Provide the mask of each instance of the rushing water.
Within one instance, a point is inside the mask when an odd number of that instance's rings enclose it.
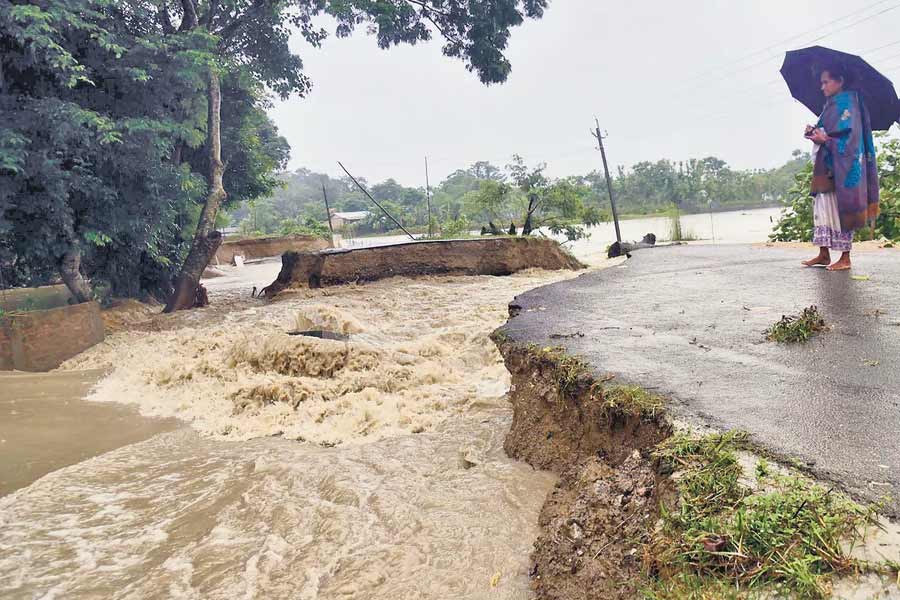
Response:
[[[296,293],[269,305],[249,298],[250,288],[271,282],[280,265],[269,260],[207,282],[214,304],[208,309],[152,318],[117,334],[63,366],[63,372],[30,379],[27,394],[14,380],[0,378],[0,414],[16,437],[0,444],[4,462],[42,466],[32,472],[10,467],[17,490],[0,499],[0,598],[523,598],[528,596],[528,555],[537,531],[537,515],[554,477],[507,458],[501,447],[511,416],[504,395],[510,380],[487,334],[506,319],[506,303],[518,292],[574,275],[570,273],[523,273],[508,277],[393,279],[372,284]],[[764,241],[772,210],[716,214],[707,233],[708,215],[684,216],[683,229],[705,238],[715,226],[718,241]],[[590,259],[602,255],[613,237],[611,224],[600,225],[574,247],[575,254]],[[623,237],[635,239],[652,230],[665,239],[665,219],[623,221]],[[348,343],[287,335],[295,329],[334,329],[351,335]],[[122,409],[124,402],[149,417],[179,417],[179,429],[158,433],[158,423]],[[109,373],[83,402],[84,382],[99,375],[99,368]],[[119,323],[148,319],[143,311],[115,315]],[[40,398],[53,400],[40,411],[25,403]],[[72,439],[60,441],[59,430],[68,430]]]
[[[271,277],[278,264],[263,262],[208,284],[215,305],[209,309],[153,318],[149,322],[118,333],[63,366],[75,375],[89,368],[110,370],[91,392],[92,407],[119,408],[121,401],[133,404],[143,415],[177,417],[190,424],[61,468],[0,499],[0,596],[19,598],[272,598],[522,598],[527,592],[528,555],[537,531],[537,515],[554,478],[506,457],[501,447],[511,416],[504,395],[510,380],[487,334],[506,319],[506,305],[514,294],[574,273],[522,273],[507,278],[471,277],[396,279],[366,285],[298,292],[271,304],[249,298],[250,287]],[[289,335],[290,330],[323,328],[351,334],[348,343]],[[55,403],[60,415],[83,405],[80,386],[72,386],[68,405]],[[138,426],[140,417],[135,417],[114,427]],[[7,384],[3,394],[23,396]]]

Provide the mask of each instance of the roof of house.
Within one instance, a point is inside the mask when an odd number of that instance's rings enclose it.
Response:
[[[355,221],[362,220],[369,216],[370,213],[367,211],[356,211],[352,212],[336,212],[332,215],[345,221]]]

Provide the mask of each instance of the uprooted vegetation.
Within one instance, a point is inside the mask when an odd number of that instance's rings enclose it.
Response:
[[[500,332],[494,336],[512,376],[513,423],[505,445],[509,455],[557,472],[561,479],[546,500],[540,516],[541,533],[532,551],[531,586],[540,599],[586,598],[709,599],[770,597],[829,598],[833,577],[864,573],[897,574],[896,563],[866,563],[852,556],[852,550],[877,517],[876,507],[861,507],[835,489],[826,488],[799,473],[760,459],[747,470],[738,456],[752,450],[747,435],[738,431],[704,435],[675,431],[665,412],[663,399],[636,386],[618,385],[612,377],[595,378],[586,364],[559,348],[515,345]]]
[[[769,329],[765,333],[768,340],[783,343],[800,343],[808,341],[812,336],[826,329],[825,321],[815,305],[806,308],[798,315],[785,315]]]

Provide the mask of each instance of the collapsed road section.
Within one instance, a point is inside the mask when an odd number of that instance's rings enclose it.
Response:
[[[377,280],[397,276],[444,275],[506,275],[532,268],[551,270],[569,269],[577,270],[585,267],[553,240],[527,237],[503,237],[486,239],[425,241],[355,249],[337,249],[318,252],[287,252],[282,257],[282,269],[275,282],[265,289],[266,296],[271,298],[281,291],[291,288],[311,288]]]
[[[898,546],[879,542],[880,552],[869,562],[855,553],[873,522],[894,532],[898,528],[876,515],[878,510],[896,516],[896,502],[861,507],[838,490],[843,489],[863,501],[883,500],[880,483],[889,482],[896,463],[897,424],[896,371],[879,371],[869,352],[897,358],[896,318],[881,307],[895,306],[895,256],[873,254],[859,260],[871,275],[858,279],[822,272],[798,272],[799,251],[747,247],[713,248],[682,247],[650,251],[617,267],[529,291],[510,303],[510,321],[492,335],[512,376],[510,398],[515,415],[504,447],[509,455],[560,475],[559,483],[546,499],[539,522],[542,532],[532,552],[532,585],[539,598],[679,598],[700,590],[713,594],[689,597],[728,597],[736,588],[775,591],[791,597],[826,597],[840,589],[880,591],[897,576]],[[764,341],[764,332],[780,315],[814,303],[831,318],[829,330],[810,344],[791,347]],[[860,420],[846,417],[862,406],[872,414]],[[828,483],[821,484],[806,476],[810,472]],[[857,440],[847,436],[856,427]]]

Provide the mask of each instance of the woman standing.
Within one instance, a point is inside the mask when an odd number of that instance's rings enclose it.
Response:
[[[813,175],[811,193],[814,197],[814,222],[813,243],[821,248],[818,257],[802,262],[806,266],[826,266],[829,271],[847,270],[851,268],[850,254],[854,232],[879,215],[879,190],[875,151],[868,114],[857,92],[844,89],[846,76],[840,66],[830,66],[822,71],[820,77],[821,89],[827,100],[816,127],[808,126],[805,137],[815,143]],[[840,258],[832,263],[830,249],[841,252]]]

